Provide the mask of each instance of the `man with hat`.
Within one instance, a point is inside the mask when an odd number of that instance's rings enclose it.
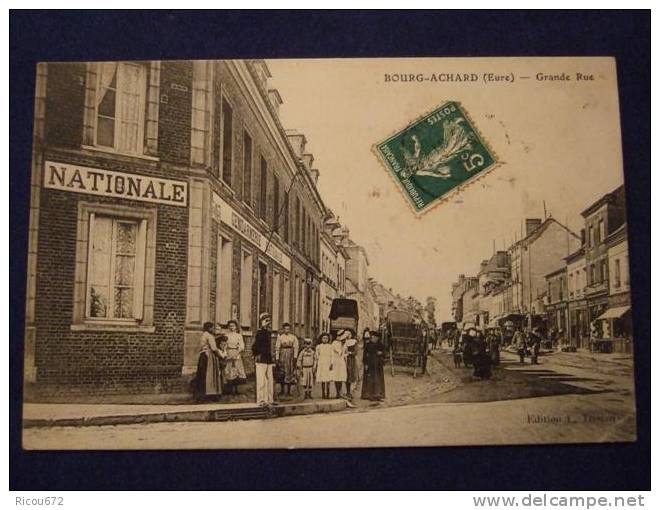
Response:
[[[273,369],[274,361],[272,356],[271,347],[271,331],[270,333],[271,319],[270,314],[264,312],[259,315],[259,329],[256,334],[252,348],[252,352],[255,360],[256,394],[256,400],[258,405],[266,406],[274,403],[273,391],[274,393]]]

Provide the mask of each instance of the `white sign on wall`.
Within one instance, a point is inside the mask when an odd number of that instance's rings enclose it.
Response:
[[[72,192],[164,204],[183,207],[187,207],[187,182],[129,173],[120,172],[50,161],[46,161],[44,165],[44,175],[43,184],[45,188],[56,189]]]
[[[268,238],[255,228],[218,195],[213,192],[213,213],[215,218],[220,220],[264,252],[272,259],[288,271],[291,271],[291,262],[289,257],[272,242],[268,243]]]

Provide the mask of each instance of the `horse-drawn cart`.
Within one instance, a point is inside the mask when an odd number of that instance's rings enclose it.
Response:
[[[428,353],[428,335],[424,334],[421,324],[416,323],[413,315],[404,311],[394,310],[387,313],[384,330],[385,344],[388,351],[392,375],[395,376],[395,366],[408,367],[413,367],[413,377],[416,377],[418,370],[423,374],[426,370],[426,365]]]

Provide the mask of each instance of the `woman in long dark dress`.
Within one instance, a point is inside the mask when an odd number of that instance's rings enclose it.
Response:
[[[385,388],[383,362],[383,354],[384,350],[383,345],[379,338],[371,336],[370,330],[365,330],[363,337],[363,366],[364,374],[363,378],[361,398],[365,400],[380,401],[385,400]]]
[[[201,338],[199,355],[196,375],[194,385],[194,396],[196,401],[200,402],[204,400],[218,400],[223,393],[222,361],[226,356],[225,351],[218,348],[214,335],[215,325],[211,322],[206,322],[203,326],[203,332]]]

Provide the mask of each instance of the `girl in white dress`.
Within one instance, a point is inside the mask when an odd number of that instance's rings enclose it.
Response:
[[[332,352],[332,346],[329,342],[329,337],[328,333],[321,333],[319,340],[320,343],[316,346],[316,352],[314,372],[316,376],[316,381],[321,383],[322,389],[322,398],[326,399],[330,398],[330,382],[333,380],[332,375],[332,361],[333,357]]]
[[[230,319],[228,326],[230,331],[226,334],[227,340],[226,350],[227,354],[224,370],[225,380],[227,385],[231,390],[233,394],[238,394],[238,385],[245,383],[246,379],[246,375],[241,353],[246,349],[242,335],[238,331],[238,325],[236,321]]]
[[[336,338],[332,343],[332,379],[335,383],[336,394],[336,398],[340,398],[341,394],[342,384],[347,381],[347,370],[346,359],[347,355],[346,340],[348,336],[347,332],[344,329],[337,332]]]

